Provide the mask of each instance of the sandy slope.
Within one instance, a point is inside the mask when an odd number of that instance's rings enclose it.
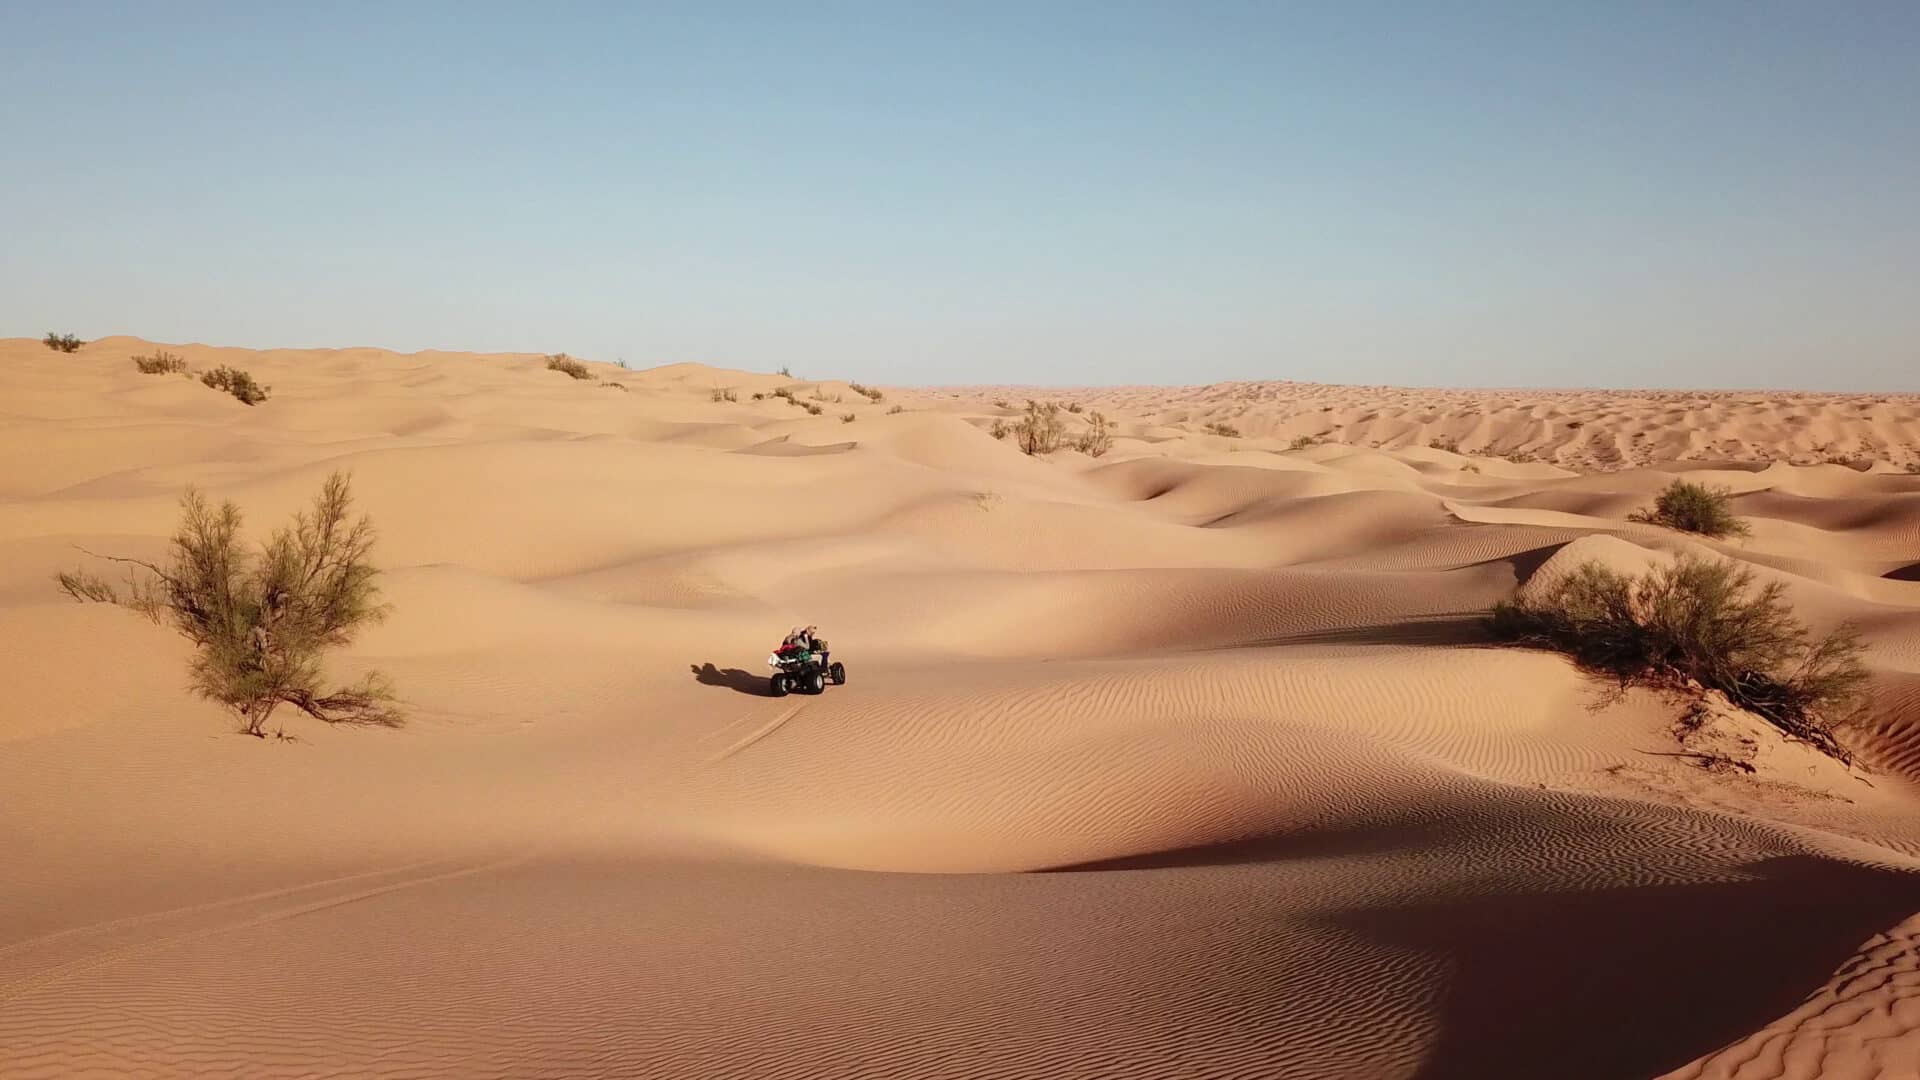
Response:
[[[1028,459],[987,433],[1023,396],[1010,389],[895,391],[873,403],[846,385],[795,380],[682,365],[574,381],[527,356],[174,348],[199,368],[238,363],[275,389],[253,409],[180,376],[140,376],[128,360],[149,344],[116,337],[63,356],[18,339],[0,349],[0,783],[0,1075],[880,1077],[1862,1077],[1919,1075],[1920,518],[1920,410],[1912,400],[1740,394],[1478,393],[1264,384],[1072,393],[1119,424],[1111,454]],[[1850,772],[1733,713],[1704,733],[1755,764],[1754,775],[1706,773],[1678,755],[1671,704],[1644,693],[1608,701],[1557,657],[1486,648],[1475,614],[1583,557],[1636,566],[1702,546],[1624,519],[1681,468],[1735,488],[1755,536],[1710,547],[1785,583],[1810,621],[1861,623],[1876,672],[1876,718],[1851,737],[1867,767]],[[297,508],[340,467],[378,523],[393,615],[336,664],[391,672],[413,711],[404,731],[330,729],[293,715],[263,744],[182,690],[183,643],[123,611],[66,602],[49,580],[88,549],[158,556],[186,483],[240,502],[260,530]],[[820,697],[764,698],[761,659],[785,626],[822,623],[853,679]],[[1870,468],[1816,462],[1867,450]]]

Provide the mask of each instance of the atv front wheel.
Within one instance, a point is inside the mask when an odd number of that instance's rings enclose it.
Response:
[[[816,670],[806,676],[805,685],[806,691],[811,694],[820,694],[824,692],[826,683],[824,674]]]
[[[839,662],[835,662],[830,665],[827,675],[830,682],[834,685],[845,685],[847,676],[844,665]]]
[[[785,674],[776,674],[769,680],[769,690],[771,695],[775,697],[786,696],[791,690],[789,679]]]

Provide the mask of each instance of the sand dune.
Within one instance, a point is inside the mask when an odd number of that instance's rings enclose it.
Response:
[[[529,355],[230,349],[107,338],[64,356],[22,339],[0,341],[0,710],[0,1076],[881,1077],[1891,1077],[1920,1075],[1920,873],[1920,399],[1748,392],[1452,391],[1265,383],[1049,391],[1115,421],[1112,452],[1028,458],[990,431],[1037,391],[1009,387],[884,390],[681,364],[574,380]],[[389,671],[411,714],[402,730],[335,729],[289,714],[260,742],[184,689],[185,644],[123,610],[69,603],[50,581],[89,550],[158,558],[188,483],[241,503],[257,536],[298,508],[339,468],[376,521],[391,617],[335,660],[338,672]],[[1860,763],[1849,769],[1731,709],[1696,732],[1754,769],[1701,769],[1674,731],[1677,704],[1647,690],[1612,695],[1557,656],[1491,647],[1479,614],[1590,559],[1632,571],[1691,550],[1728,556],[1779,582],[1812,625],[1859,624],[1875,679],[1873,716],[1846,736]],[[1704,542],[1627,520],[1676,474],[1732,488],[1751,537]],[[820,696],[766,697],[763,656],[789,624],[821,624],[852,679]],[[138,374],[129,357],[157,349],[250,370],[273,394],[252,408],[186,377]]]

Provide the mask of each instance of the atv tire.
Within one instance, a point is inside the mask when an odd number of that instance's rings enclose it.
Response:
[[[824,692],[826,681],[824,674],[816,670],[806,676],[804,685],[807,692],[811,694],[820,694]]]
[[[838,662],[830,664],[827,674],[829,681],[836,686],[845,684],[847,677],[844,665]]]
[[[784,674],[776,674],[770,678],[769,689],[771,696],[778,697],[786,696],[791,690],[789,677]]]

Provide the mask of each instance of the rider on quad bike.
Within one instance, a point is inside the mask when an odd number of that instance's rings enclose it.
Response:
[[[769,684],[773,696],[783,696],[795,690],[818,694],[824,692],[826,684],[843,685],[847,679],[844,665],[831,661],[827,641],[818,637],[817,624],[794,628],[787,636],[778,650],[769,657],[769,665],[774,671]]]

